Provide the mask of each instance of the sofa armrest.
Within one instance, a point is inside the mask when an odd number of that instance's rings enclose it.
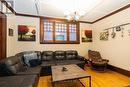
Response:
[[[79,56],[79,54],[77,58],[80,60],[85,61],[85,58],[83,56]]]
[[[109,60],[107,59],[102,59],[102,61],[106,61],[109,62]]]

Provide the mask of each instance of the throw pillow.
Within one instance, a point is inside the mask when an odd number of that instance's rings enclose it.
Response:
[[[31,66],[30,65],[29,61],[33,59],[38,59],[37,53],[31,53],[27,54],[24,54],[24,61],[27,66]]]
[[[38,59],[31,59],[33,60],[29,60],[30,66],[30,67],[34,67],[41,64],[41,61]]]

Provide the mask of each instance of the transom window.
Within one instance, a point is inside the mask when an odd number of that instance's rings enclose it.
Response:
[[[60,44],[64,43],[69,44],[67,43],[78,44],[79,42],[79,24],[77,21],[76,23],[68,22],[65,20],[59,20],[47,19],[41,18],[40,21],[40,27],[41,25],[40,32],[40,42],[41,44],[44,43],[42,44],[47,43],[45,44],[49,43],[47,44],[51,43],[54,44],[57,43],[55,44],[59,43],[58,44],[62,43]]]

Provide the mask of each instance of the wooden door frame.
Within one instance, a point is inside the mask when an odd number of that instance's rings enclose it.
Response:
[[[4,13],[0,12],[0,17],[2,20],[2,58],[0,58],[1,59],[6,58],[6,48],[7,44],[6,46],[7,33],[7,17]]]

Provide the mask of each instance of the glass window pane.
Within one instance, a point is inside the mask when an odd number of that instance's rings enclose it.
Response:
[[[67,41],[67,29],[66,24],[62,23],[56,23],[55,28],[55,40],[58,41]]]
[[[53,22],[48,21],[44,21],[44,41],[48,41],[53,40]]]
[[[77,39],[77,35],[76,37],[77,33],[76,31],[77,27],[76,29],[76,24],[69,24],[69,32],[70,36],[69,34],[69,40],[72,41],[76,41]]]
[[[53,40],[53,33],[51,32],[44,32],[44,40],[46,41]]]
[[[66,41],[68,39],[66,37],[68,36],[66,34],[68,33],[62,33],[56,32],[56,40],[59,41]]]
[[[76,33],[72,32],[71,34],[70,32],[70,39],[69,37],[70,41],[76,41]]]

